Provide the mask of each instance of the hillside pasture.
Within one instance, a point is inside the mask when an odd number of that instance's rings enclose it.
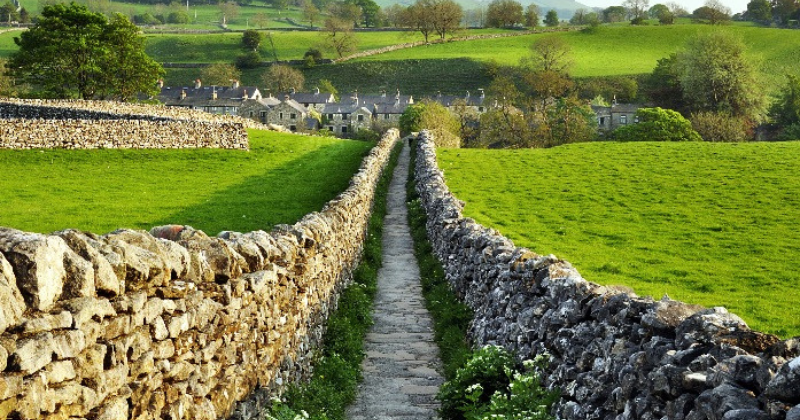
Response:
[[[0,226],[42,233],[71,228],[103,233],[120,228],[148,229],[163,224],[187,224],[213,235],[223,230],[248,231],[261,229],[269,230],[277,223],[294,223],[307,213],[320,210],[324,204],[345,189],[372,143],[251,130],[250,135],[251,151],[208,149],[160,150],[0,150]]]
[[[796,266],[800,256],[800,230],[795,228],[800,214],[800,180],[795,173],[800,157],[800,142],[727,144],[703,143],[625,143],[595,142],[535,150],[439,149],[439,161],[453,194],[466,202],[465,215],[502,232],[518,244],[541,254],[554,254],[572,263],[586,279],[605,285],[624,285],[659,300],[666,293],[672,298],[706,306],[724,306],[745,319],[752,328],[786,337],[800,335],[800,314],[796,307],[800,277]]]

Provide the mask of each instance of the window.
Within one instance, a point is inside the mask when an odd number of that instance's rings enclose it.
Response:
[[[483,106],[479,106],[481,107],[478,107],[478,111],[480,112],[484,112],[484,110],[485,110]]]
[[[363,122],[364,120],[364,116],[363,114],[359,114],[357,117],[357,119],[359,122]]]
[[[384,119],[387,120],[389,119],[389,114],[384,114]]]
[[[279,118],[281,121],[284,117],[284,114],[282,113],[283,112],[279,113]]]
[[[345,120],[349,119],[349,114],[347,113],[343,113],[343,120]]]
[[[620,118],[620,124],[627,124],[627,115],[621,115]]]
[[[344,126],[341,129],[341,133],[345,134],[346,133],[348,132],[348,128]]]
[[[330,113],[332,114],[328,114],[328,118],[329,120],[333,120],[334,118],[334,114]]]
[[[635,116],[634,117],[634,123],[638,123],[639,121],[639,116],[637,115]]]
[[[292,125],[288,128],[290,128],[290,131],[294,132],[298,130],[297,129],[295,125]]]
[[[296,114],[292,113],[291,115],[290,113],[290,119],[295,120],[296,118]]]

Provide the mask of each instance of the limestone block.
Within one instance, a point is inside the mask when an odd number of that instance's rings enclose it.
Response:
[[[115,296],[121,293],[121,284],[111,265],[108,261],[98,250],[103,244],[101,243],[102,239],[91,234],[82,232],[75,230],[64,230],[54,233],[54,235],[61,237],[71,249],[78,255],[91,263],[94,271],[94,287],[99,293],[110,296]]]
[[[103,371],[105,358],[108,350],[106,345],[94,343],[88,346],[84,350],[84,351],[75,358],[73,366],[78,377],[86,379],[95,378],[99,376]]]
[[[8,328],[15,325],[21,320],[23,313],[26,309],[25,302],[17,286],[16,278],[12,266],[0,252],[0,335]]]
[[[163,312],[163,304],[161,299],[157,297],[152,297],[147,300],[142,311],[144,316],[144,322],[147,324],[152,324],[158,317],[159,319]]]
[[[95,295],[95,275],[92,263],[82,258],[76,253],[69,248],[64,255],[64,266],[66,271],[66,275],[63,288],[63,293],[62,298],[65,299],[85,297],[91,297]]]
[[[5,400],[17,396],[23,392],[23,374],[13,373],[0,373],[0,400]]]
[[[106,402],[98,412],[98,414],[95,420],[128,420],[129,406],[127,399],[128,398],[122,397],[109,398],[110,401]]]
[[[46,406],[46,395],[47,389],[44,377],[41,375],[34,375],[25,380],[23,385],[24,393],[18,398],[18,402],[16,410],[21,418],[27,420],[31,420],[38,419],[42,411],[42,408]]]
[[[153,337],[155,340],[159,341],[167,339],[171,335],[165,324],[164,319],[160,316],[155,319],[155,320],[151,325]]]
[[[46,366],[44,370],[48,385],[51,385],[75,378],[76,374],[72,360],[65,360],[54,362]]]
[[[38,371],[51,362],[55,351],[55,342],[53,334],[49,333],[41,333],[19,340],[15,351],[11,355],[9,361],[10,368],[14,371],[18,371],[28,375]]]
[[[191,258],[187,249],[172,241],[158,238],[157,242],[162,248],[172,278],[183,278],[188,274],[191,262]]]
[[[53,334],[52,347],[52,351],[58,359],[76,358],[86,347],[85,332],[78,330],[70,330],[72,331],[57,332]]]
[[[53,314],[44,314],[36,318],[24,319],[21,326],[23,333],[32,333],[47,332],[59,329],[72,328],[73,322],[72,314],[68,311],[61,311]]]
[[[101,329],[103,340],[111,340],[120,336],[129,334],[131,330],[131,316],[127,315],[122,315],[115,318],[110,318],[103,321]]]
[[[130,377],[136,379],[140,378],[144,375],[147,375],[156,371],[154,360],[154,353],[152,350],[146,352],[138,359],[132,362],[130,366]]]
[[[16,396],[11,398],[0,402],[0,418],[6,418],[11,412],[15,410],[18,404]]]
[[[169,281],[170,275],[169,270],[164,259],[160,256],[148,250],[111,237],[105,237],[114,254],[118,255],[119,259],[112,260],[111,256],[107,254],[106,256],[117,274],[123,273],[126,291],[138,291],[151,286],[160,286],[165,284]]]
[[[64,255],[69,249],[61,238],[32,233],[26,233],[12,229],[0,228],[0,250],[11,265],[15,274],[18,286],[27,305],[39,310],[46,311],[53,307],[56,301],[62,294],[66,270],[64,266]]]
[[[87,386],[93,390],[97,396],[97,401],[104,401],[108,396],[119,392],[122,387],[128,382],[129,370],[128,365],[122,364],[118,364],[92,378],[86,378],[85,382]]]
[[[158,359],[162,359],[171,358],[175,353],[175,348],[174,343],[170,340],[165,340],[163,341],[158,341],[154,342],[152,348],[154,353],[154,357]]]
[[[111,317],[116,316],[116,312],[110,302],[104,298],[85,297],[71,300],[65,303],[65,308],[72,313],[73,321],[73,327],[79,329],[88,321],[93,319],[97,321],[102,321],[104,317]]]

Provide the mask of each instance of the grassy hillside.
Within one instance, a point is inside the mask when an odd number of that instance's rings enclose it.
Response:
[[[795,175],[800,156],[800,142],[731,144],[697,143],[597,143],[574,144],[545,150],[509,150],[439,149],[439,159],[453,193],[467,203],[464,214],[499,230],[520,245],[543,254],[553,253],[571,262],[586,279],[603,284],[631,286],[639,294],[659,298],[666,292],[671,298],[709,306],[725,305],[754,328],[787,337],[800,334],[800,314],[795,306],[800,296],[797,285],[800,280],[796,265],[800,255],[800,232],[795,226],[800,213],[800,179]]]
[[[45,150],[16,151],[0,149],[0,188],[3,192],[0,207],[0,225],[36,232],[48,232],[69,227],[103,233],[122,227],[148,229],[153,226],[172,223],[188,224],[212,234],[225,230],[247,231],[259,229],[269,230],[276,223],[293,223],[309,212],[321,209],[324,203],[346,188],[351,177],[372,143],[281,134],[272,132],[250,131],[251,147],[250,152],[212,149],[178,150],[109,150],[87,151]]]

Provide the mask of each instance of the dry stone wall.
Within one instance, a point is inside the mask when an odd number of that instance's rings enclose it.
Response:
[[[664,298],[657,301],[637,296],[631,292],[603,286],[585,280],[570,264],[551,255],[539,255],[524,248],[515,247],[510,240],[462,215],[463,204],[450,193],[436,162],[435,148],[428,132],[422,132],[418,140],[415,173],[417,190],[428,217],[427,230],[435,252],[444,265],[447,280],[455,291],[475,312],[469,334],[477,345],[495,344],[503,346],[526,358],[543,353],[551,354],[551,363],[546,379],[547,385],[561,389],[562,397],[555,409],[558,418],[573,420],[595,419],[620,420],[638,419],[713,420],[800,420],[800,337],[784,340],[749,329],[741,319],[722,308],[707,309]]]
[[[308,375],[313,349],[317,347],[328,311],[337,304],[338,292],[351,281],[351,275],[360,257],[377,181],[398,138],[395,130],[386,135],[368,155],[345,192],[292,226],[282,225],[269,232],[224,232],[213,238],[188,226],[168,225],[146,231],[120,230],[102,235],[68,229],[46,235],[0,227],[0,418],[110,420],[256,418],[261,405],[290,383]]]

